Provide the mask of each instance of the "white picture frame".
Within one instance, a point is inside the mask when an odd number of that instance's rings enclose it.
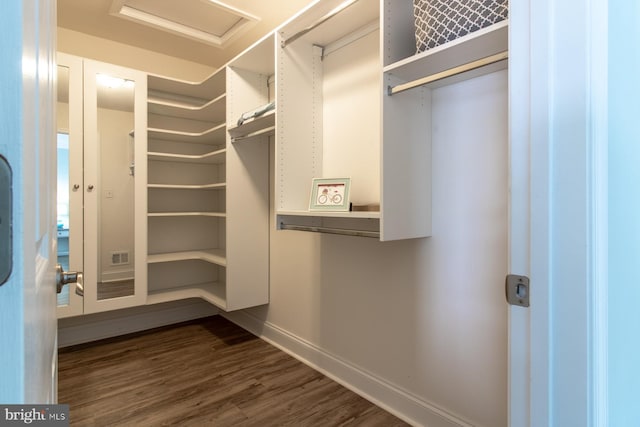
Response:
[[[312,178],[312,185],[309,209],[311,211],[350,211],[350,190],[351,178]]]

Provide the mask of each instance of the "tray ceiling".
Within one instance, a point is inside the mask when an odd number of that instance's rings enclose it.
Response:
[[[216,67],[224,64],[300,10],[313,1],[311,0],[107,0],[57,0],[58,26],[67,29],[191,61]]]
[[[222,2],[213,0],[182,0],[178,2],[173,0],[114,0],[110,10],[112,15],[130,20],[181,36],[203,42],[221,48],[237,38],[260,20],[260,18]]]

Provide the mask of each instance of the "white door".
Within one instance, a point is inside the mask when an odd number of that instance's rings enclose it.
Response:
[[[56,180],[54,147],[55,123],[54,93],[55,85],[55,2],[43,0],[4,0],[0,7],[0,75],[1,112],[0,117],[0,154],[11,169],[11,217],[5,214],[1,221],[5,225],[11,221],[11,237],[3,236],[0,243],[10,255],[10,271],[0,288],[0,403],[52,403],[56,401],[57,332],[55,270],[56,237],[55,232],[55,184]]]
[[[147,227],[146,149],[147,107],[146,100],[147,86],[146,75],[139,71],[84,59],[83,98],[84,146],[83,154],[84,174],[84,314],[144,305],[146,301],[147,290],[146,246]]]

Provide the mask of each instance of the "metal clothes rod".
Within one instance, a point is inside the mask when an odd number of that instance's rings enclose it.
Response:
[[[343,235],[374,238],[379,238],[379,232],[371,231],[354,230],[325,227],[317,226],[309,226],[286,224],[282,222],[280,224],[280,229],[287,230],[301,231],[318,232],[322,233]]]
[[[469,71],[488,65],[504,60],[508,58],[508,50],[500,53],[483,58],[455,67],[449,69],[429,76],[394,86],[388,86],[387,93],[389,96],[420,86],[431,83],[450,77]]]
[[[359,0],[349,0],[344,2],[313,23],[311,25],[296,33],[290,37],[281,41],[281,47],[284,48],[288,44],[296,40],[311,31],[315,28],[333,17],[353,4]]]

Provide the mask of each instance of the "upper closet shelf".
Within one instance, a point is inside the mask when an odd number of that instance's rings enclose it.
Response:
[[[224,66],[200,82],[193,82],[177,79],[173,79],[162,76],[153,75],[149,75],[148,82],[148,89],[155,92],[163,92],[169,94],[177,94],[188,97],[194,98],[211,100],[216,98],[225,92],[226,76],[226,71]]]
[[[225,121],[225,106],[226,96],[223,94],[216,98],[200,104],[194,104],[187,102],[176,100],[167,99],[160,97],[148,96],[148,111],[154,114],[191,119],[195,120],[208,121],[219,123]]]
[[[221,145],[225,144],[225,138],[224,131],[227,126],[223,123],[201,132],[188,132],[157,128],[148,128],[148,138],[181,142],[199,143]]]
[[[148,160],[162,161],[173,162],[190,163],[213,164],[220,164],[225,162],[225,158],[226,148],[214,151],[203,154],[197,155],[178,154],[159,152],[148,152]]]
[[[508,21],[505,20],[442,45],[413,56],[401,60],[384,67],[383,71],[387,74],[395,77],[401,82],[412,82],[424,79],[433,81],[428,85],[435,87],[460,81],[507,68],[506,52],[508,52]],[[462,68],[467,64],[473,64],[486,58],[494,58],[495,60],[486,65],[478,67],[471,67],[468,71]]]
[[[368,0],[326,0],[314,3],[293,19],[283,25],[278,31],[281,38],[280,47],[285,48],[299,40],[319,46],[324,47],[353,33],[357,29],[378,21],[379,17],[379,2]]]

